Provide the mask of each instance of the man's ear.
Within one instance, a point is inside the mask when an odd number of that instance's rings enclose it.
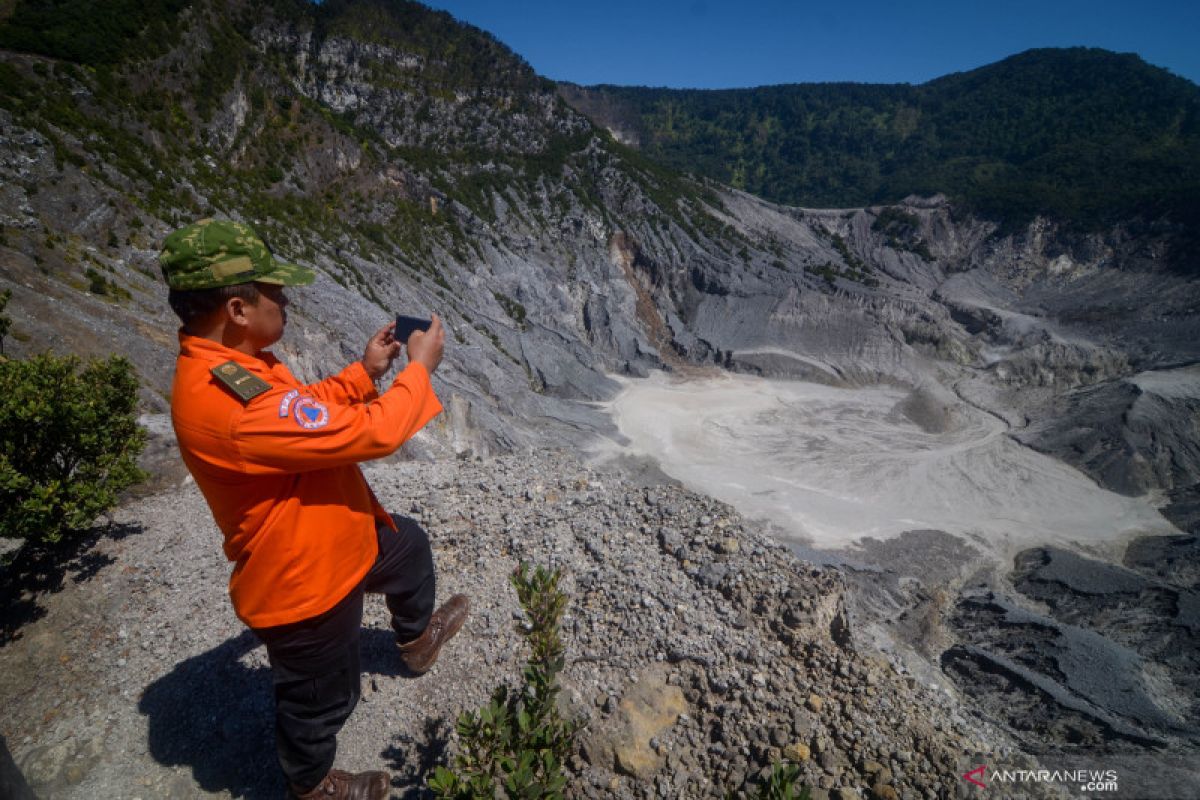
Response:
[[[248,325],[248,319],[246,316],[245,309],[248,304],[246,300],[240,297],[232,297],[226,301],[224,308],[228,321],[234,324],[244,327]]]

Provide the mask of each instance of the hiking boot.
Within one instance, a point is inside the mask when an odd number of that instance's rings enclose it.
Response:
[[[469,601],[466,595],[456,594],[434,612],[426,629],[419,637],[407,643],[399,644],[402,661],[409,671],[418,675],[427,672],[436,661],[440,648],[460,630],[468,615]]]
[[[316,787],[304,793],[299,792],[294,786],[290,787],[290,796],[296,800],[386,800],[390,792],[390,774],[382,771],[370,771],[354,774],[334,769],[329,772]]]

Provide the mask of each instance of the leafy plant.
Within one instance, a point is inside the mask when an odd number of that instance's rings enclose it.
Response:
[[[800,769],[797,765],[785,762],[778,762],[773,765],[771,774],[760,784],[753,800],[809,800],[810,796],[808,788],[796,786],[800,773]]]
[[[503,685],[496,688],[489,703],[476,712],[464,712],[456,724],[463,746],[455,761],[455,770],[439,766],[427,782],[437,797],[458,800],[492,800],[497,797],[527,800],[554,800],[562,797],[567,782],[561,766],[570,754],[579,724],[561,718],[556,702],[559,690],[557,678],[564,665],[564,650],[559,634],[559,624],[568,599],[558,588],[560,570],[550,572],[539,566],[531,574],[527,565],[521,564],[510,577],[529,622],[518,628],[529,644],[532,653],[523,672],[523,686],[516,692]]]
[[[75,356],[40,355],[28,360],[0,360],[0,528],[6,536],[51,543],[59,541],[65,533],[86,528],[99,514],[114,506],[121,491],[146,477],[135,463],[146,437],[136,420],[137,377],[131,364],[119,355],[82,366]]]

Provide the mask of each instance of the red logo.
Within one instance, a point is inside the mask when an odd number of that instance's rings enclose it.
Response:
[[[981,765],[960,776],[967,781],[982,788],[986,788],[986,784],[972,776],[976,776],[982,778],[986,769],[986,765]]]
[[[293,406],[293,415],[296,422],[304,429],[315,429],[325,426],[329,420],[329,413],[327,407],[313,398],[306,396],[296,401]]]

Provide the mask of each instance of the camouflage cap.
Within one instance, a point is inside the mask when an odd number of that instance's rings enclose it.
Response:
[[[226,220],[204,219],[173,232],[165,240],[159,259],[164,278],[171,289],[188,290],[215,288],[257,281],[282,285],[308,285],[315,279],[315,273],[308,269],[276,260],[265,242],[248,225]]]

